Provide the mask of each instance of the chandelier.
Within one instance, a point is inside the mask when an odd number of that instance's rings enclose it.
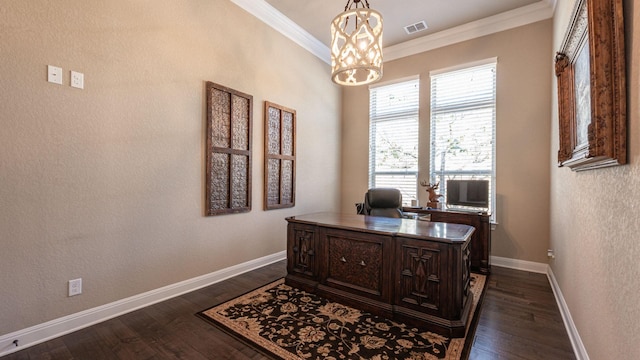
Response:
[[[381,14],[375,10],[370,9],[368,0],[348,0],[344,12],[334,18],[331,24],[331,45],[332,81],[341,85],[354,86],[368,84],[378,80],[382,77],[382,40],[383,24]]]

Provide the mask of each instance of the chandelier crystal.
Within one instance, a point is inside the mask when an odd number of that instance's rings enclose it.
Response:
[[[375,10],[370,9],[367,0],[348,0],[345,11],[334,18],[331,24],[331,38],[332,81],[341,85],[354,86],[368,84],[379,80],[382,76],[382,43],[383,23],[381,14]],[[363,1],[365,5],[359,8]]]

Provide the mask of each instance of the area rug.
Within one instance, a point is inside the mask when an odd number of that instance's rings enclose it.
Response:
[[[458,360],[469,351],[465,347],[466,339],[471,338],[476,323],[474,319],[484,291],[486,276],[472,273],[471,288],[474,298],[465,338],[457,338],[451,339],[419,328],[413,327],[333,302],[289,286],[281,279],[224,303],[197,314],[205,319],[210,321],[228,331],[233,335],[277,358],[286,359],[372,359],[376,360],[389,359],[437,359]]]

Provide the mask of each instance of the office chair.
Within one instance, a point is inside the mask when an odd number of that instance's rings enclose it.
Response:
[[[402,195],[399,189],[392,188],[370,188],[365,195],[365,199],[363,207],[363,213],[366,215],[397,218],[402,218],[403,214],[401,210],[402,204]]]

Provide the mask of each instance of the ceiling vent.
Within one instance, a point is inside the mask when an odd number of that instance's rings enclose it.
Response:
[[[421,21],[404,27],[406,33],[410,35],[427,29],[428,27],[425,21]]]

